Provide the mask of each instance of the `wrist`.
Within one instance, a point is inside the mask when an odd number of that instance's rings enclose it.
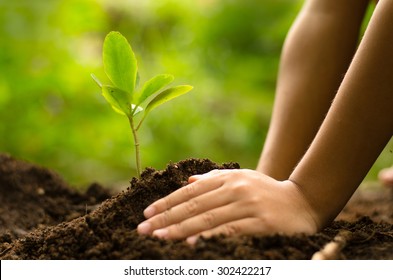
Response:
[[[300,202],[311,227],[312,227],[314,232],[317,232],[323,229],[326,225],[324,221],[323,216],[320,212],[318,207],[316,207],[316,204],[311,201],[300,184],[299,184],[295,181],[290,178],[284,182],[288,183],[294,191],[294,192],[297,198]]]

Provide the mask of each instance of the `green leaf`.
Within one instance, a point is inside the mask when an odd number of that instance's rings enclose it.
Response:
[[[102,87],[102,84],[100,80],[93,74],[91,74],[91,76],[95,82],[96,82],[99,87]]]
[[[154,77],[149,80],[144,84],[140,93],[136,98],[136,104],[140,104],[144,101],[149,97],[157,92],[170,83],[174,80],[174,76],[166,74],[162,74]]]
[[[120,111],[122,110],[114,106],[112,106],[112,109],[117,113],[121,115],[127,116],[126,115],[123,111]]]
[[[128,93],[122,90],[111,86],[105,85],[103,86],[102,87],[102,93],[105,98],[107,101],[117,113],[120,113],[129,116],[131,115],[131,105],[129,101],[128,94]]]
[[[187,85],[179,85],[181,86],[172,87],[168,89],[165,90],[155,97],[147,106],[145,110],[145,116],[152,110],[166,102],[190,91],[194,87]]]
[[[114,85],[116,87],[122,90],[130,93],[129,98],[134,91],[136,81],[137,73],[137,61],[130,45],[125,37],[120,34],[122,33],[111,31],[106,37],[104,42],[103,51],[103,58],[104,68],[107,75]]]
[[[136,80],[134,89],[139,87],[140,80],[140,76],[138,71],[136,75]]]

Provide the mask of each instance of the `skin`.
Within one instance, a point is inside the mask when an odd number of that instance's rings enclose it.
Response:
[[[378,173],[378,178],[381,183],[385,186],[391,188],[393,188],[393,167],[389,167],[391,168],[386,168],[380,171],[379,175]]]
[[[188,185],[155,202],[145,209],[144,214],[147,220],[141,223],[137,229],[140,234],[147,234],[166,239],[185,239],[192,244],[200,236],[209,237],[216,234],[234,235],[238,234],[315,233],[329,224],[343,208],[393,134],[393,16],[393,1],[381,0],[375,10],[364,37],[356,51],[359,29],[368,1],[364,0],[307,0],[288,36],[283,51],[278,81],[276,101],[269,131],[257,170],[217,170],[204,174],[190,177]]]
[[[258,165],[257,170],[278,180],[283,180],[287,179],[313,140],[330,107],[332,102],[353,57],[357,46],[360,26],[369,1],[359,0],[331,1],[327,0],[308,0],[305,4],[287,36],[282,53],[277,85],[274,108],[267,139]]]

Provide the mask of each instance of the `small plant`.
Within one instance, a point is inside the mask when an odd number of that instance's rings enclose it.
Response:
[[[174,76],[167,74],[158,75],[145,82],[141,88],[138,88],[139,80],[137,61],[134,53],[130,45],[125,37],[121,33],[112,31],[105,37],[103,48],[103,61],[105,73],[113,85],[104,85],[94,74],[90,75],[101,88],[104,97],[116,112],[127,117],[132,131],[134,141],[136,158],[136,164],[138,176],[141,174],[141,164],[139,146],[138,131],[146,117],[151,111],[160,105],[174,98],[189,92],[194,87],[187,85],[183,85],[171,87],[164,90],[163,89],[174,80]],[[139,114],[138,121],[134,118]],[[147,106],[142,105],[147,103]]]

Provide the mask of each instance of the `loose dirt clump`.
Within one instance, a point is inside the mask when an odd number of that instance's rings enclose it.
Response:
[[[141,179],[133,178],[127,190],[114,194],[97,184],[92,184],[85,193],[80,193],[71,188],[53,171],[4,155],[0,155],[0,259],[7,259],[311,259],[316,252],[320,251],[341,232],[345,230],[347,238],[336,256],[340,259],[393,259],[393,216],[392,197],[388,190],[380,188],[369,196],[356,194],[334,223],[321,232],[313,235],[298,235],[292,236],[280,235],[264,236],[260,235],[231,237],[217,236],[210,239],[200,239],[193,248],[183,241],[169,241],[138,235],[135,229],[138,224],[144,220],[143,211],[150,203],[185,185],[190,175],[204,173],[214,169],[239,168],[238,164],[232,163],[219,165],[206,159],[189,159],[176,163],[169,164],[165,170],[159,171],[149,168],[142,173]]]

